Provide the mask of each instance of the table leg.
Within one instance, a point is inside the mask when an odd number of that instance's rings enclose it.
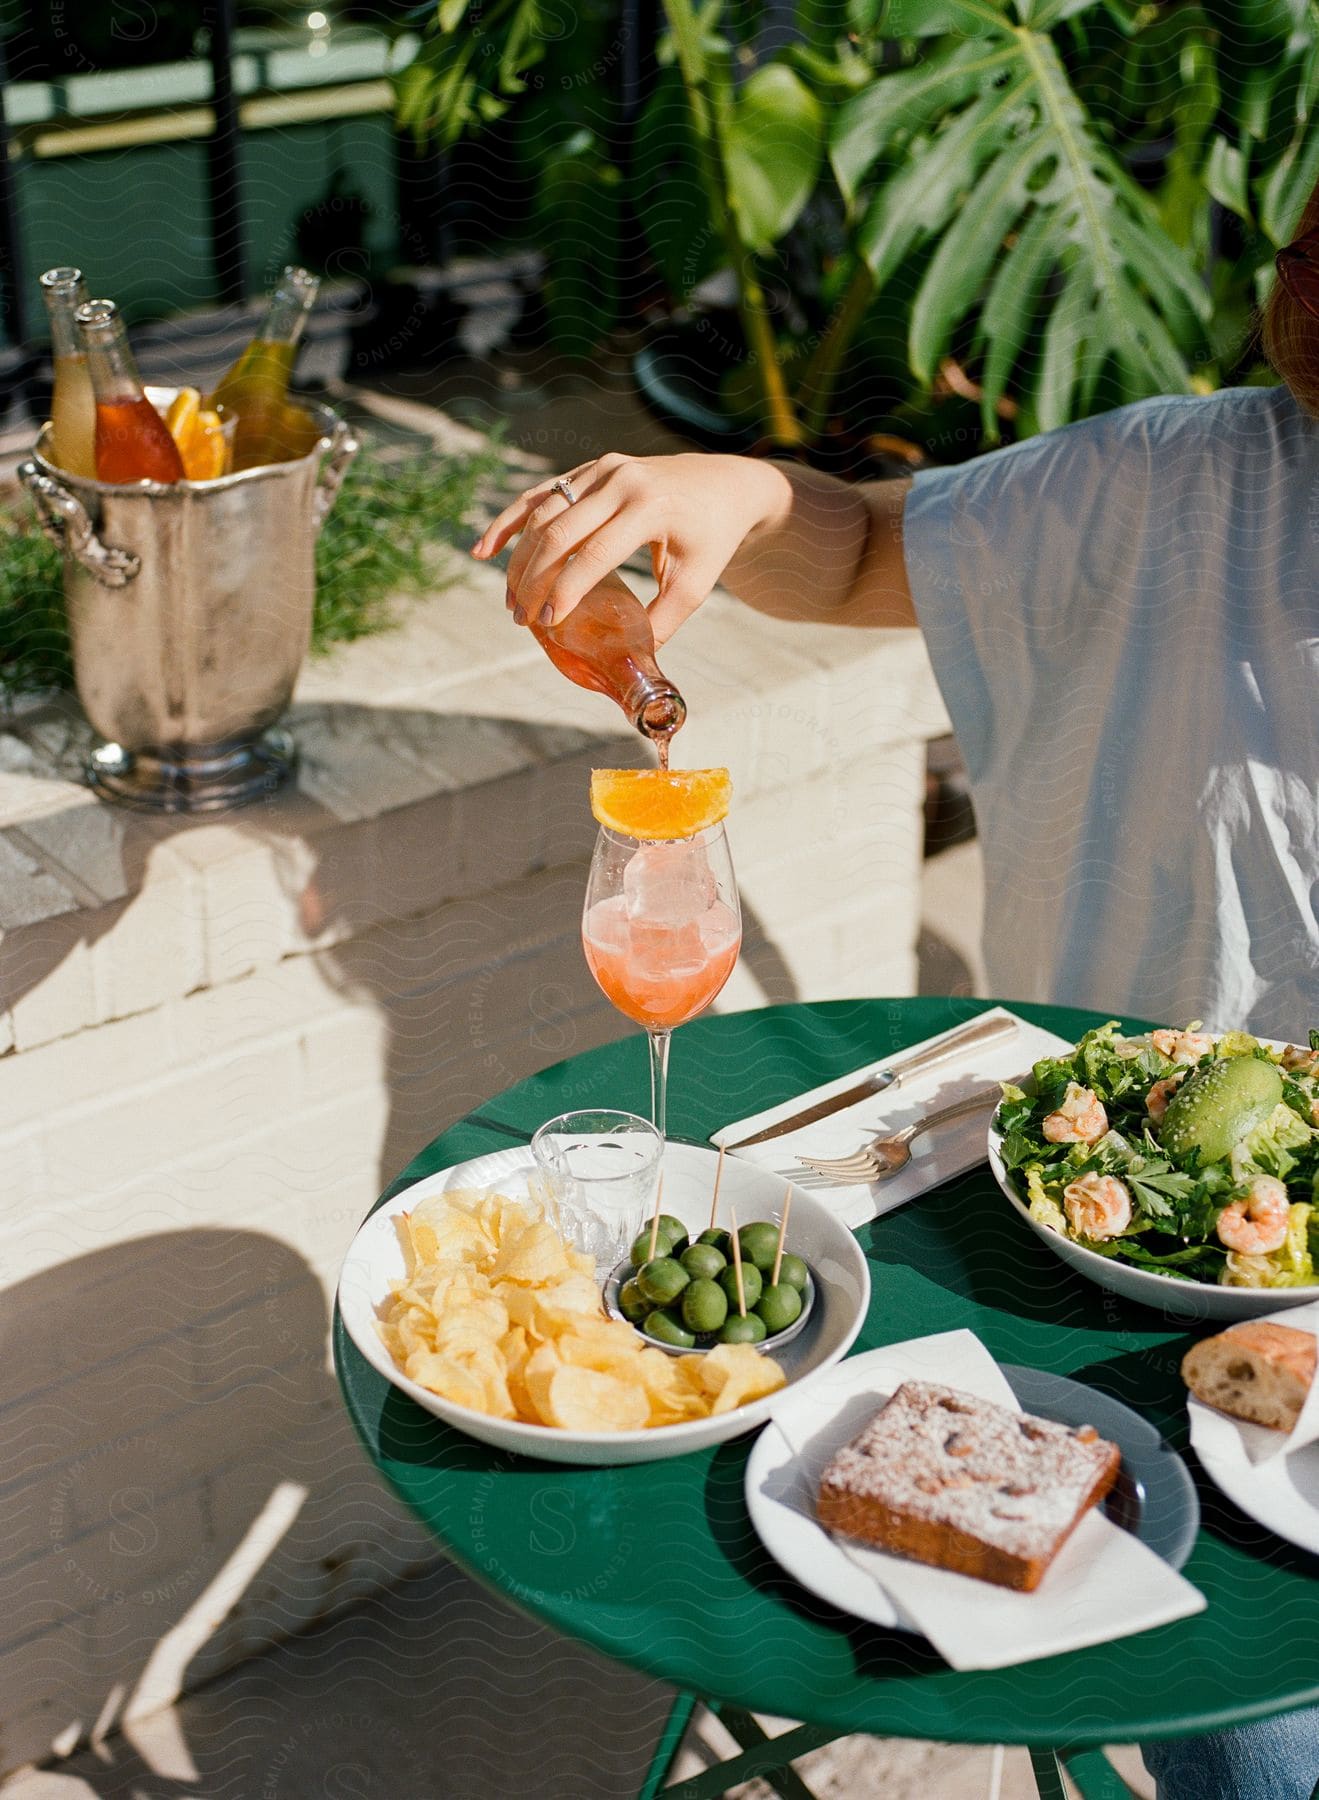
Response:
[[[737,1755],[685,1781],[664,1787],[652,1785],[663,1776],[681,1740],[682,1732],[667,1750],[666,1741],[679,1712],[676,1702],[652,1764],[648,1781],[637,1800],[721,1800],[728,1790],[759,1775],[785,1800],[816,1800],[789,1765],[796,1758],[846,1735],[829,1728],[801,1726],[772,1739],[749,1716],[711,1701],[711,1705],[726,1722],[729,1710],[733,1710],[736,1723],[728,1726],[736,1739],[744,1732],[753,1741]],[[689,1701],[683,1723],[684,1731],[694,1702]]]
[[[811,1791],[791,1767],[791,1757],[780,1748],[794,1733],[783,1734],[775,1740],[765,1732],[753,1715],[743,1709],[724,1705],[718,1710],[721,1721],[744,1751],[771,1744],[782,1760],[773,1767],[760,1770],[760,1778],[783,1800],[817,1800]],[[803,1755],[806,1749],[819,1746],[807,1746],[794,1752]]]
[[[1040,1800],[1068,1800],[1063,1775],[1064,1769],[1083,1800],[1137,1800],[1133,1792],[1100,1750],[1051,1751],[1032,1748],[1029,1752]]]
[[[1060,1762],[1054,1751],[1050,1749],[1038,1749],[1031,1747],[1029,1754],[1040,1800],[1068,1800]]]
[[[1070,1779],[1084,1800],[1136,1800],[1133,1790],[1129,1787],[1100,1750],[1062,1751],[1060,1757]]]
[[[684,1736],[697,1703],[696,1697],[678,1690],[658,1742],[637,1800],[655,1800]]]

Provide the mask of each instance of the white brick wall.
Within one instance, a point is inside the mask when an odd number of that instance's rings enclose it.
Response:
[[[307,670],[294,720],[305,753],[301,790],[271,806],[212,821],[146,820],[104,808],[65,778],[86,732],[68,710],[42,709],[0,735],[0,1170],[0,1771],[168,1700],[172,1692],[435,1554],[433,1545],[388,1497],[354,1445],[325,1354],[330,1298],[344,1248],[381,1185],[438,1130],[532,1070],[629,1029],[598,996],[579,954],[579,911],[593,830],[584,799],[590,765],[639,758],[601,700],[568,687],[502,618],[502,577],[478,570],[392,633]],[[666,657],[693,710],[682,760],[731,765],[738,790],[731,830],[747,914],[746,952],[722,1005],[911,989],[917,910],[922,740],[944,726],[923,653],[914,638],[778,626],[716,600]]]

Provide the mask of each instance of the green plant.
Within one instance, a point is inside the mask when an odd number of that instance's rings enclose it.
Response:
[[[316,545],[316,600],[312,636],[313,652],[389,628],[395,621],[394,601],[400,596],[440,591],[448,582],[437,570],[434,549],[440,542],[462,543],[468,536],[464,523],[482,484],[494,478],[503,466],[495,445],[474,456],[458,458],[427,453],[400,460],[366,448],[350,470]],[[0,703],[10,703],[24,695],[72,686],[73,668],[63,598],[61,557],[29,515],[0,514]]]
[[[663,71],[622,160],[577,118],[572,134],[598,185],[616,167],[676,304],[719,262],[733,271],[758,423],[774,442],[791,446],[819,437],[835,412],[840,375],[870,314],[905,288],[911,391],[928,393],[951,357],[966,391],[978,393],[984,434],[992,440],[1008,415],[1024,433],[1155,392],[1211,386],[1247,366],[1249,314],[1301,204],[1319,175],[1319,134],[1309,122],[1319,91],[1319,4],[1314,0],[847,0],[798,7],[799,41],[759,60],[756,9],[732,0],[664,0]],[[575,42],[543,42],[547,0],[445,0],[400,91],[400,113],[417,133],[478,131],[509,106],[518,108],[550,169],[558,127],[526,69],[547,56],[568,67]],[[836,216],[842,245],[816,294],[797,295],[806,328],[776,327],[766,289],[792,282],[785,247],[808,202]],[[582,226],[555,231],[552,204],[536,221],[559,281],[581,248]],[[611,303],[602,295],[590,328],[607,325]],[[1215,224],[1226,214],[1232,225],[1226,248]]]

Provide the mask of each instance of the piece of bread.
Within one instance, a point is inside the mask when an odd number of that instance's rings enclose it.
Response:
[[[1316,1337],[1310,1332],[1266,1321],[1246,1321],[1196,1343],[1183,1358],[1180,1371],[1188,1388],[1197,1398],[1235,1417],[1289,1433],[1294,1427],[1312,1384],[1316,1366]]]
[[[1010,1588],[1032,1591],[1082,1516],[1111,1489],[1120,1468],[1120,1451],[1089,1426],[1075,1428],[1016,1411],[934,1383],[913,1381],[902,1384],[856,1438],[836,1454],[822,1476],[816,1512],[822,1525],[882,1549]]]

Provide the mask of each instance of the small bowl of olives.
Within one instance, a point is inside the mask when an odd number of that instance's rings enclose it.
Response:
[[[778,1224],[755,1220],[738,1228],[746,1317],[739,1313],[737,1278],[730,1231],[712,1227],[692,1240],[685,1225],[671,1214],[661,1214],[651,1257],[652,1225],[642,1228],[627,1257],[612,1272],[604,1286],[605,1309],[632,1324],[651,1343],[673,1354],[701,1353],[721,1343],[749,1343],[770,1348],[782,1346],[799,1334],[811,1317],[816,1287],[808,1264],[785,1249],[776,1285],[771,1283],[779,1236]]]

